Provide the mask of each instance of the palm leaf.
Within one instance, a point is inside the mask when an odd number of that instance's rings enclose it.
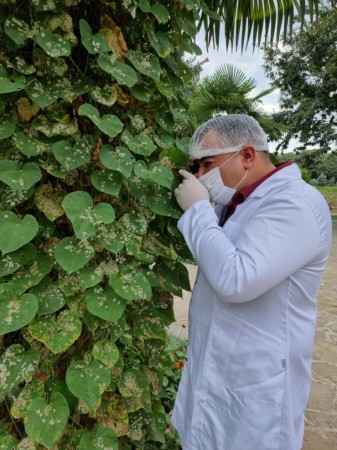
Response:
[[[199,24],[199,29],[204,28],[207,49],[212,42],[214,47],[219,47],[220,37],[220,30],[223,26],[227,48],[231,45],[233,47],[238,48],[241,41],[241,50],[249,42],[252,32],[252,41],[253,47],[261,44],[263,37],[271,42],[279,40],[282,28],[284,37],[292,32],[292,27],[294,10],[299,14],[302,24],[305,24],[305,20],[306,8],[309,8],[310,21],[317,13],[319,0],[209,0],[206,7],[214,13],[212,17],[208,14],[206,9],[201,9],[201,18]]]

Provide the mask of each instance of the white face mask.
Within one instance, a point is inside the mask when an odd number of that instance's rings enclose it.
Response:
[[[199,180],[207,189],[209,193],[211,202],[213,202],[217,204],[226,205],[229,203],[236,192],[236,188],[240,185],[245,178],[248,172],[247,169],[243,177],[237,185],[233,188],[224,185],[220,172],[220,168],[231,160],[238,152],[235,152],[231,157],[218,167],[211,170],[207,173],[200,177]]]

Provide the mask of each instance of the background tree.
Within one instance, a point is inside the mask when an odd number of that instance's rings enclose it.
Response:
[[[292,41],[284,40],[284,46],[276,48],[267,44],[264,55],[265,61],[264,67],[267,75],[271,80],[274,87],[280,88],[280,112],[274,115],[276,120],[281,120],[289,129],[284,136],[279,148],[283,149],[287,148],[291,138],[297,138],[305,148],[314,145],[325,151],[336,147],[337,81],[337,55],[336,51],[337,37],[337,12],[335,7],[328,10],[322,10],[318,18],[309,29],[295,32]]]
[[[270,94],[274,89],[272,88],[264,90],[253,96],[252,92],[256,87],[256,81],[252,78],[248,78],[241,69],[236,68],[230,64],[226,64],[217,68],[213,74],[202,77],[197,85],[192,91],[192,99],[190,105],[190,110],[192,114],[196,119],[196,123],[199,124],[221,114],[235,114],[239,113],[249,115],[255,118],[261,125],[268,134],[271,140],[278,139],[281,135],[281,131],[284,127],[276,122],[271,116],[263,111],[261,107],[263,97]]]

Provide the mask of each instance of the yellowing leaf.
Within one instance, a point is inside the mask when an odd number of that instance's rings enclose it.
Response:
[[[40,109],[38,105],[34,104],[35,103],[32,104],[28,98],[24,97],[20,97],[16,102],[18,112],[21,118],[24,122],[28,122],[35,116],[36,116],[39,110]]]

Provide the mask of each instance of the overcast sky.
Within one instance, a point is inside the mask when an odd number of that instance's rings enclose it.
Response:
[[[247,77],[252,77],[256,82],[256,91],[251,92],[254,95],[270,87],[270,81],[266,76],[262,67],[263,61],[263,50],[256,48],[253,54],[252,46],[248,46],[248,50],[242,53],[240,50],[236,51],[226,50],[224,39],[221,39],[219,47],[216,51],[211,45],[207,53],[203,33],[199,33],[196,40],[197,45],[202,49],[203,54],[197,57],[197,61],[203,61],[206,57],[210,61],[202,65],[202,71],[201,76],[210,75],[214,73],[216,68],[224,64],[230,64],[242,70]],[[272,94],[265,96],[262,100],[261,108],[265,111],[270,113],[275,112],[279,109],[279,90],[275,90]],[[276,147],[276,143],[270,143],[270,152]],[[291,146],[295,145],[297,143],[293,142]]]

